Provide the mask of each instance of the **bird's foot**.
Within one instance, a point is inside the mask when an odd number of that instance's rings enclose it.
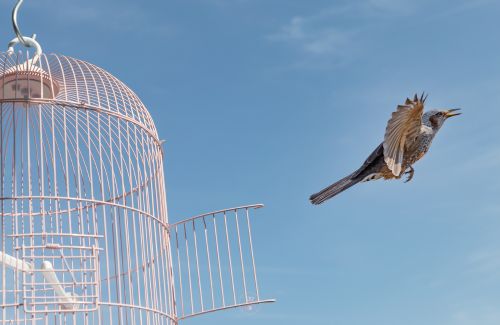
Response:
[[[414,169],[412,166],[409,166],[409,170],[404,173],[406,175],[408,175],[406,180],[403,182],[406,183],[410,182],[413,178],[415,170]]]

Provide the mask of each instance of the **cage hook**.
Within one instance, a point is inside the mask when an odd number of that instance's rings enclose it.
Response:
[[[42,49],[40,45],[36,40],[36,34],[30,37],[23,36],[19,28],[17,21],[17,17],[19,9],[22,4],[24,0],[18,0],[12,12],[12,23],[14,31],[16,35],[14,39],[10,41],[8,45],[8,49],[7,53],[13,55],[14,51],[13,47],[18,43],[22,43],[21,44],[26,47],[34,47],[36,52],[33,58],[33,63],[39,58],[42,53]]]

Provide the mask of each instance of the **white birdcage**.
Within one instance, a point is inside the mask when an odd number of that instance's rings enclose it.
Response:
[[[212,311],[273,301],[261,299],[257,279],[249,213],[262,205],[252,205],[217,211],[169,224],[167,213],[161,142],[150,114],[136,95],[120,81],[99,67],[70,57],[52,54],[44,55],[34,38],[22,37],[16,28],[17,38],[10,43],[11,49],[17,42],[37,49],[32,59],[28,53],[0,53],[0,64],[0,324],[177,324],[179,320]],[[21,1],[14,10],[14,18]]]

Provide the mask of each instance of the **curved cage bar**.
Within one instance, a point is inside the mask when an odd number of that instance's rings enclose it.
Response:
[[[42,56],[35,61],[20,53],[9,56],[3,52],[0,56],[0,213],[1,217],[0,234],[0,324],[50,323],[83,324],[167,324],[175,322],[170,254],[162,156],[162,152],[154,124],[147,110],[135,94],[121,82],[101,68],[80,60],[52,54]]]
[[[156,128],[149,113],[136,94],[119,80],[103,69],[87,62],[62,55],[50,54],[43,54],[34,61],[29,56],[29,52],[18,52],[12,56],[6,53],[0,53],[0,82],[2,86],[0,90],[0,101],[23,101],[27,99],[31,102],[58,104],[64,107],[68,106],[76,108],[83,108],[100,112],[104,111],[109,115],[132,122],[146,130],[152,137],[157,138]],[[11,79],[17,81],[17,87],[12,88]]]

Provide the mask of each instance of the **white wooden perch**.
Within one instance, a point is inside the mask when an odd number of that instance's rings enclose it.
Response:
[[[68,310],[77,309],[78,301],[75,296],[70,293],[66,292],[58,279],[51,262],[47,261],[43,261],[40,269],[42,272],[41,273],[47,282],[53,289],[56,295],[59,299],[58,303],[60,304],[62,308]],[[16,271],[27,272],[34,272],[35,270],[30,263],[26,262],[22,260],[9,255],[0,251],[0,262],[4,264],[8,267]]]

